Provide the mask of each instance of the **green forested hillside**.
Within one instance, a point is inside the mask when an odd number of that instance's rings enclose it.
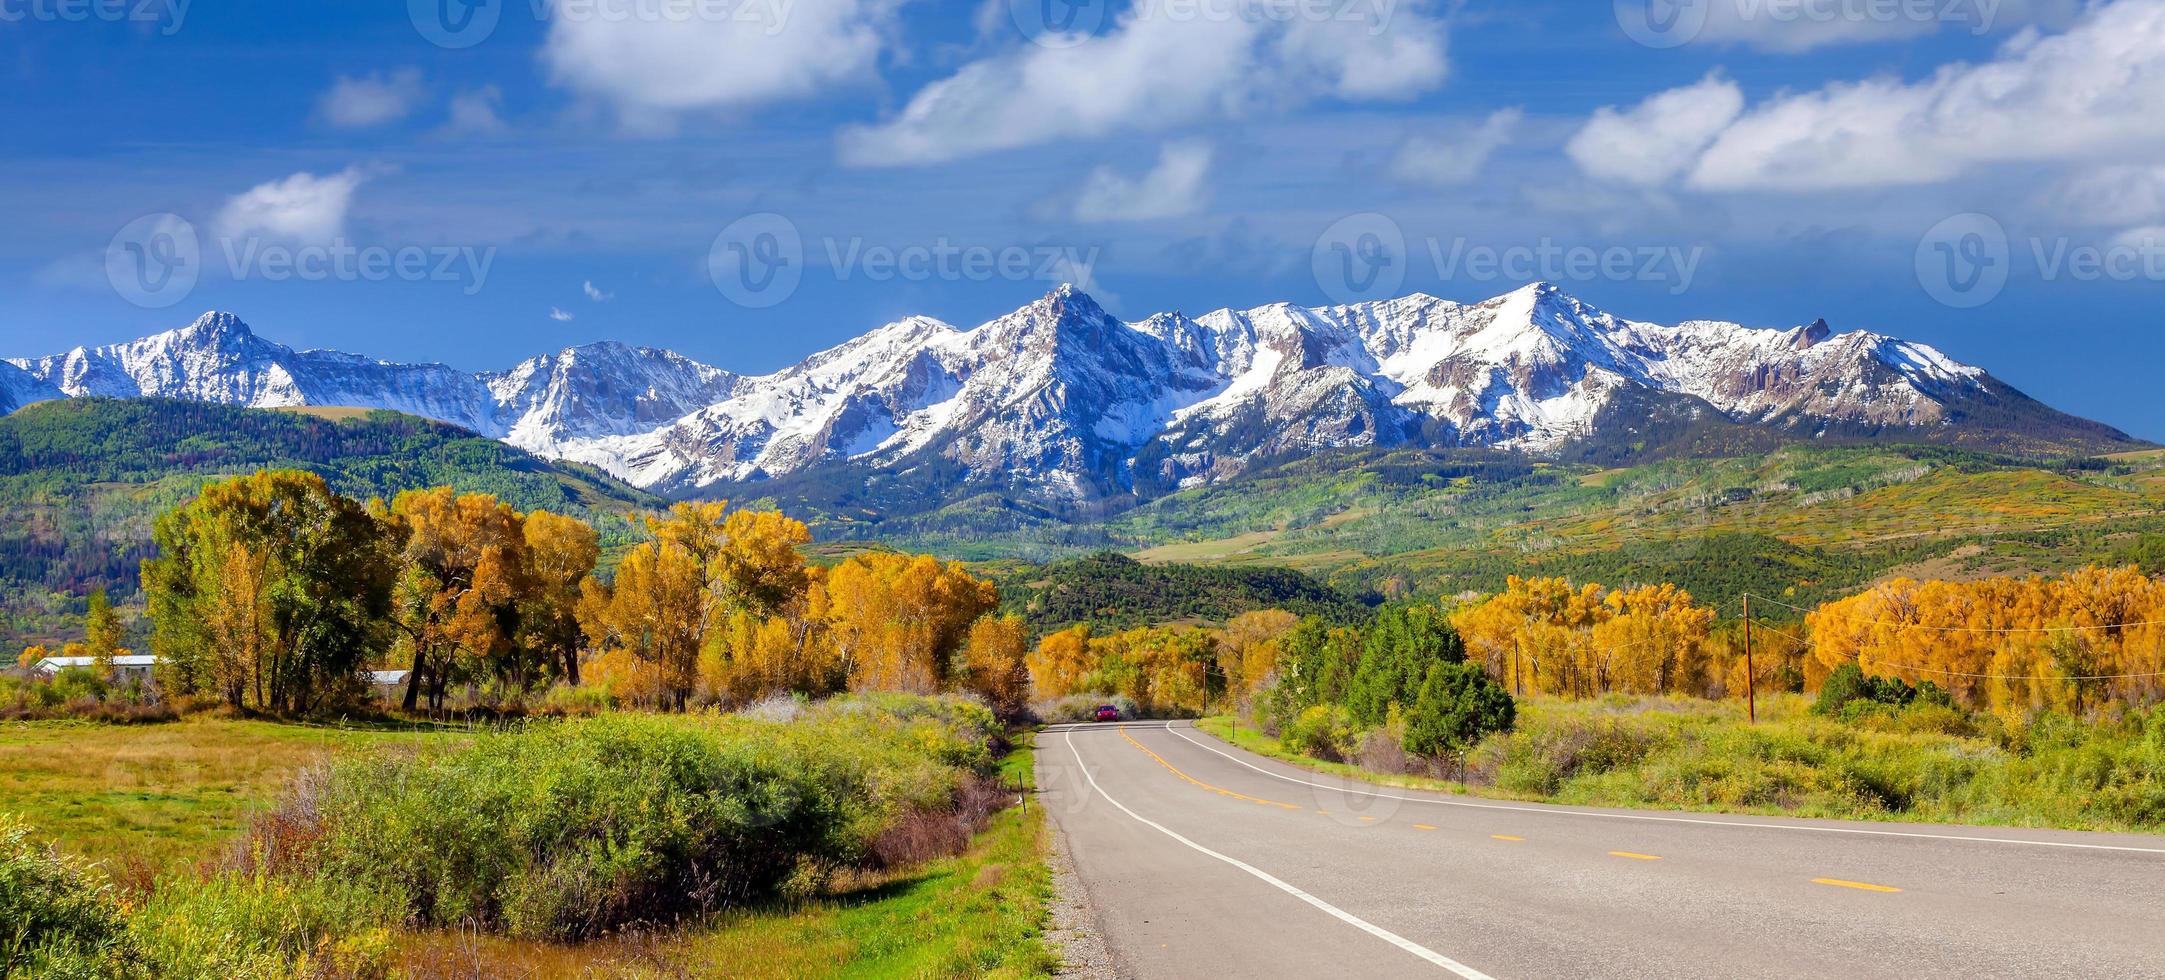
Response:
[[[1726,611],[1747,591],[1811,605],[1893,574],[1949,578],[2059,572],[2095,562],[2124,561],[2144,535],[2165,534],[2165,449],[2073,460],[2039,460],[1924,446],[1792,444],[1728,458],[1675,458],[1612,467],[1480,450],[1351,451],[1286,460],[1231,482],[1185,490],[1083,521],[987,491],[911,517],[882,517],[881,502],[931,493],[939,481],[921,474],[833,489],[815,507],[781,481],[732,487],[736,498],[762,498],[811,523],[825,541],[896,547],[985,563],[1018,595],[1027,595],[1037,627],[1084,621],[1110,627],[1173,619],[1219,619],[1259,605],[1350,602],[1349,596],[1447,596],[1498,590],[1508,575],[1558,575],[1613,584],[1672,581]],[[0,421],[0,643],[67,636],[86,592],[103,584],[127,600],[154,514],[188,499],[205,481],[276,465],[315,470],[345,494],[365,497],[444,483],[594,520],[615,545],[630,540],[634,528],[611,514],[660,503],[587,467],[550,463],[455,428],[389,413],[251,411],[190,403],[88,400],[39,404]],[[1142,563],[1073,562],[1109,550]],[[1305,591],[1317,581],[1331,585],[1335,598]],[[1315,581],[1279,579],[1290,568]],[[1207,567],[1155,573],[1164,564]]]
[[[1352,597],[1306,575],[1282,568],[1185,565],[1147,565],[1117,554],[1106,553],[1057,562],[1025,571],[1003,583],[1008,604],[1024,613],[1034,632],[1041,633],[1083,623],[1100,632],[1187,620],[1221,622],[1247,611],[1274,608],[1346,624],[1366,618],[1370,610]]]
[[[1291,567],[1355,594],[1448,596],[1497,590],[1508,575],[1554,575],[1613,583],[1676,581],[1708,603],[1729,609],[1746,591],[1809,603],[1837,597],[1889,574],[1953,578],[2066,571],[2088,563],[2123,561],[2142,535],[2165,533],[2165,450],[2068,460],[2025,459],[1939,447],[1789,445],[1736,457],[1671,459],[1613,468],[1482,451],[1369,451],[1329,454],[1285,462],[1240,479],[1171,494],[1087,525],[1047,528],[975,502],[886,527],[894,544],[981,559],[1048,560],[1114,549],[1150,563]]]
[[[363,499],[436,484],[493,494],[523,510],[542,508],[590,519],[602,530],[606,544],[622,544],[636,533],[623,514],[660,502],[589,467],[549,462],[455,427],[388,412],[254,410],[178,401],[82,399],[41,403],[0,419],[0,641],[9,647],[72,636],[84,598],[93,588],[109,588],[117,601],[132,602],[138,562],[148,556],[154,515],[187,501],[207,482],[266,468],[296,468],[318,473],[340,492]]]

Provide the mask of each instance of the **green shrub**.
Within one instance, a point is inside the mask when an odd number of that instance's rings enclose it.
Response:
[[[1842,664],[1825,679],[1812,710],[1818,715],[1845,716],[1852,720],[1873,710],[1873,705],[1900,708],[1914,705],[1956,708],[1952,694],[1929,680],[1913,687],[1896,678],[1866,676],[1856,664]]]
[[[1516,718],[1516,705],[1509,693],[1479,666],[1460,662],[1442,662],[1431,665],[1412,706],[1402,714],[1405,731],[1402,744],[1407,753],[1429,759],[1464,750],[1491,734],[1510,730]]]
[[[370,980],[392,976],[396,958],[395,929],[400,912],[358,884],[313,876],[293,878],[224,874],[200,881],[174,880],[162,883],[144,906],[131,917],[130,936],[144,976],[173,980],[206,980],[334,977]]]
[[[614,707],[615,700],[611,691],[605,686],[592,684],[575,686],[567,684],[559,684],[549,688],[543,700],[544,707],[553,713],[569,716],[589,716],[599,714]]]
[[[1541,726],[1533,726],[1485,741],[1475,767],[1492,773],[1496,785],[1509,791],[1544,796],[1557,794],[1566,782],[1582,775],[1599,775],[1631,768],[1654,754],[1665,740],[1654,729],[1622,719],[1566,717]]]
[[[540,724],[483,736],[464,749],[431,755],[351,760],[335,766],[318,802],[323,828],[311,860],[329,877],[363,883],[421,924],[475,923],[525,937],[570,940],[638,924],[661,923],[775,895],[789,882],[862,861],[878,833],[899,815],[951,806],[972,772],[990,766],[989,738],[999,729],[988,708],[963,700],[880,696],[836,699],[787,724],[728,716],[678,717],[622,715]]]
[[[31,829],[15,816],[0,816],[0,976],[19,975],[42,977],[103,976],[119,972],[127,961],[124,925],[113,889],[94,868],[82,860],[61,854],[48,843],[33,838]]]
[[[1319,759],[1336,762],[1344,761],[1358,750],[1362,735],[1346,708],[1333,704],[1312,706],[1302,711],[1282,732],[1281,739],[1288,749]]]

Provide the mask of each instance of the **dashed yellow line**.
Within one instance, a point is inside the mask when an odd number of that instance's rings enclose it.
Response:
[[[1250,796],[1203,782],[1185,773],[1129,735],[1124,726],[1120,730],[1123,738],[1181,779],[1193,785],[1216,793],[1226,797],[1260,805],[1272,806],[1290,810],[1302,810],[1302,806]]]
[[[1510,842],[1520,842],[1525,841],[1523,837],[1510,835],[1494,834],[1490,836],[1495,840]]]
[[[1607,852],[1612,856],[1634,860],[1649,861],[1657,861],[1662,859],[1658,856],[1650,855],[1632,852],[1618,851]]]
[[[1431,825],[1421,824],[1412,824],[1413,829],[1424,831],[1434,831],[1438,829],[1437,827]]]
[[[1816,878],[1811,880],[1817,884],[1867,891],[1885,893],[1900,893],[1902,889],[1895,887],[1846,880],[1827,878]]]
[[[1364,822],[1374,822],[1377,818],[1371,815],[1363,815],[1358,818]]]

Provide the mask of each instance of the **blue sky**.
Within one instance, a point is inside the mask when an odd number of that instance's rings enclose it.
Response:
[[[0,355],[29,355],[141,336],[222,308],[281,342],[485,369],[568,344],[606,338],[669,348],[734,370],[763,371],[911,313],[973,326],[1074,278],[1119,314],[1338,301],[1388,290],[1478,300],[1544,277],[1626,317],[1788,326],[1818,318],[1932,343],[2059,407],[2165,440],[2165,407],[2152,395],[2165,343],[2165,0],[1651,0],[1463,0],[502,0],[398,0],[298,4],[233,0],[0,0],[1,129]],[[194,257],[190,276],[143,279],[147,258]],[[438,6],[480,18],[449,30]]]

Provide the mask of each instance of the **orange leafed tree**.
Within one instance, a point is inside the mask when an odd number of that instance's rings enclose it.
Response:
[[[961,669],[956,680],[960,687],[983,698],[1001,718],[1020,719],[1028,708],[1030,677],[1026,663],[1028,650],[1026,626],[1020,616],[988,616],[978,619],[971,627],[963,650]]]
[[[442,705],[450,681],[474,677],[489,665],[507,662],[517,640],[517,604],[530,588],[525,521],[512,507],[486,494],[458,494],[449,486],[400,494],[391,505],[388,518],[402,542],[402,571],[396,591],[396,620],[413,655],[404,706],[413,711],[425,690],[432,706]]]
[[[872,553],[856,556],[830,569],[824,577],[828,626],[851,689],[928,693],[941,689],[952,672],[951,656],[962,646],[971,624],[997,606],[997,592],[992,583],[974,577],[958,564],[944,564],[929,556]]]
[[[2015,724],[2042,710],[2086,711],[2114,702],[2144,706],[2165,697],[2165,641],[2165,610],[2165,584],[2130,568],[2087,568],[2058,579],[2000,577],[1971,582],[1891,580],[1859,594],[1824,604],[1807,617],[1813,649],[1808,672],[1813,683],[1839,665],[1855,662],[1867,675],[1891,677],[1913,684],[1931,680],[1968,705],[1986,708]]]
[[[1587,698],[1609,692],[1659,693],[1704,690],[1708,673],[1707,642],[1715,613],[1696,605],[1689,592],[1668,584],[1610,591],[1595,583],[1576,586],[1562,578],[1511,578],[1503,592],[1485,602],[1459,610],[1451,618],[1467,646],[1469,657],[1517,692],[1534,691]]]
[[[1229,689],[1237,699],[1244,701],[1266,684],[1277,665],[1281,638],[1299,624],[1299,617],[1289,612],[1274,609],[1253,611],[1238,615],[1228,622],[1221,646],[1221,669]]]
[[[1049,700],[1082,693],[1082,685],[1094,665],[1090,647],[1091,631],[1087,625],[1078,625],[1045,636],[1030,654],[1027,663],[1035,698]]]

